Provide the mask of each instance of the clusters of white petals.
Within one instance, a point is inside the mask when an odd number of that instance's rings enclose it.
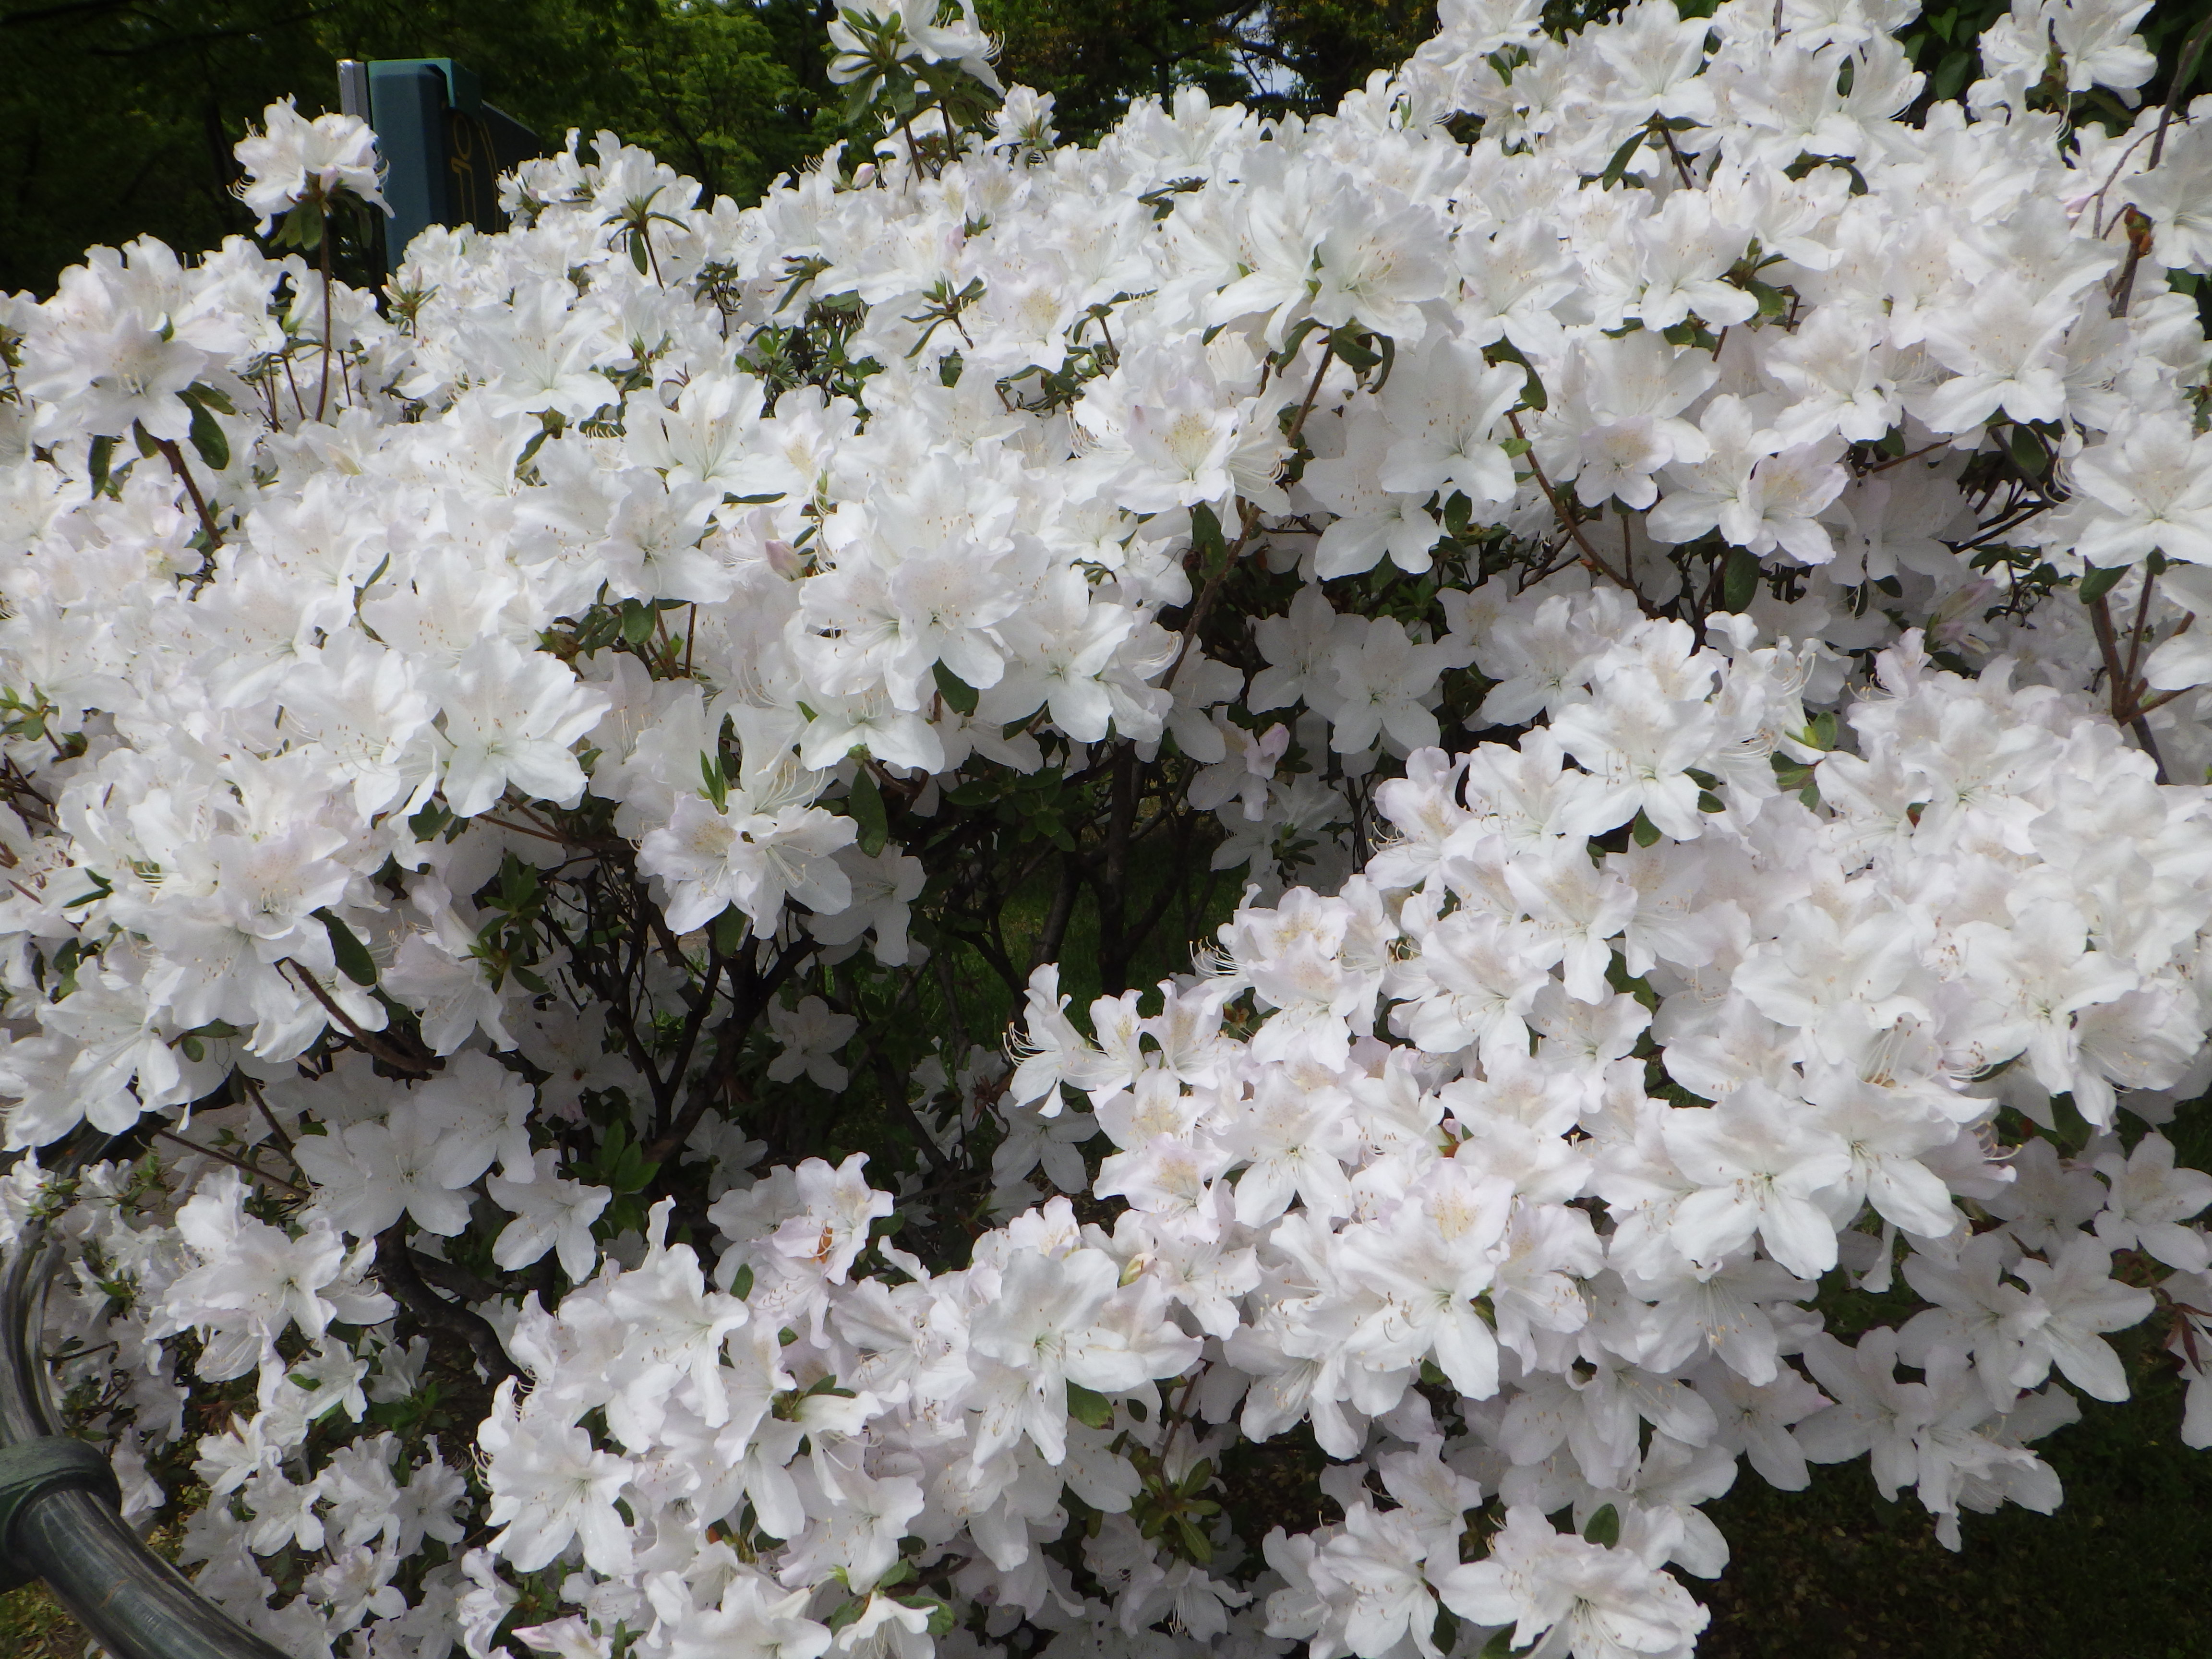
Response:
[[[2183,1443],[2212,1447],[2212,1186],[2159,1130],[2212,1081],[2212,440],[2197,285],[2212,276],[2212,103],[2075,128],[2071,94],[2147,82],[2139,0],[2017,0],[1960,99],[1933,99],[1898,44],[1905,0],[1726,0],[1705,17],[1653,0],[1555,39],[1534,0],[1444,0],[1437,38],[1324,118],[1266,121],[1186,88],[1085,149],[1054,145],[1048,99],[1014,88],[987,131],[955,115],[999,85],[971,5],[842,12],[831,74],[885,129],[740,208],[603,133],[507,180],[507,232],[426,231],[381,299],[238,238],[193,264],[150,240],[91,252],[47,301],[0,296],[0,1243],[38,1220],[71,1244],[46,1332],[80,1427],[108,1443],[133,1520],[201,1486],[182,1553],[208,1595],[302,1659],[1264,1656],[1688,1656],[1728,1545],[1700,1509],[1749,1467],[1779,1488],[1861,1456],[1957,1547],[1961,1513],[2060,1501],[2033,1442],[2131,1386],[2112,1334],[2152,1319],[2189,1384]],[[1130,760],[1167,767],[1245,896],[1192,974],[1069,1014],[1055,966],[1035,970],[1011,1064],[950,1034],[884,1093],[898,1148],[772,1164],[760,1133],[890,1065],[868,1023],[907,1021],[969,812],[1059,835],[1054,796]],[[368,130],[276,105],[240,151],[257,213],[381,199]],[[1322,1498],[1252,1521],[1251,1490],[1312,1444]],[[900,1248],[978,1193],[956,1262]],[[1892,1321],[1829,1328],[1846,1287],[1887,1296]],[[632,891],[638,948],[609,951],[604,909]],[[155,1152],[80,1167],[82,1146],[133,1133]]]

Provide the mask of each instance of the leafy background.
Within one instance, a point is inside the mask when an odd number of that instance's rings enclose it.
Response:
[[[716,192],[746,199],[836,137],[821,41],[827,9],[797,0],[20,0],[0,11],[0,289],[44,292],[87,246],[150,233],[186,249],[250,229],[251,218],[230,196],[233,144],[270,100],[291,93],[309,113],[335,105],[335,58],[449,55],[478,71],[487,97],[553,142],[570,125],[646,144]],[[2130,1334],[2137,1397],[2124,1407],[2097,1407],[2040,1447],[2066,1481],[2066,1506],[2048,1519],[2015,1509],[1965,1520],[1965,1552],[1945,1552],[1917,1505],[1884,1504],[1863,1463],[1817,1471],[1809,1492],[1778,1494],[1748,1475],[1711,1510],[1735,1552],[1726,1575],[1696,1589],[1715,1615],[1700,1654],[1717,1659],[2196,1659],[2212,1653],[2212,1455],[2179,1447],[2180,1384],[2149,1331]],[[1109,126],[1131,97],[1192,84],[1281,113],[1321,109],[1403,56],[1434,27],[1431,0],[1121,0],[1109,8],[1066,0],[981,0],[985,24],[1006,39],[1005,72],[1055,94],[1062,131],[1080,139]],[[1100,930],[1087,905],[1066,924],[1066,988],[1085,1001],[1104,978],[1139,984],[1187,966],[1182,941],[1221,919],[1235,894],[1224,878],[1201,915],[1176,915],[1102,976]],[[1971,43],[2004,0],[1933,7],[1903,38],[1936,96],[1972,77]],[[58,1659],[82,1651],[82,1635],[35,1585],[0,1598],[0,1656]],[[2140,27],[2162,63],[2148,95],[2166,98],[2183,37],[2206,16],[2207,0],[2160,0]],[[950,943],[946,993],[988,1019],[1004,989],[969,948]],[[1040,884],[1009,896],[997,924],[1012,955],[1042,939],[1052,895]],[[2185,1162],[2212,1168],[2212,1107],[2199,1102],[2175,1127]],[[1547,21],[1562,28],[1611,9],[1601,0],[1550,0]],[[1310,1481],[1306,1459],[1288,1445],[1262,1483]]]

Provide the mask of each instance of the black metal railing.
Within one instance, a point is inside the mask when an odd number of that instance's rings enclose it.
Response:
[[[115,1475],[97,1446],[64,1434],[40,1342],[46,1286],[63,1251],[42,1218],[27,1224],[0,1266],[0,1589],[41,1578],[58,1601],[113,1659],[288,1659],[280,1650],[242,1627],[148,1547],[120,1515]],[[113,1152],[125,1139],[93,1135],[64,1157],[56,1171],[65,1176]]]

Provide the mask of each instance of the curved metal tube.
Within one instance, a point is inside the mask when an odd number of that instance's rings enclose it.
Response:
[[[58,1600],[114,1659],[287,1659],[281,1650],[249,1632],[198,1591],[175,1568],[151,1551],[106,1500],[89,1491],[64,1489],[42,1492],[22,1504],[3,1543],[18,1564],[44,1579]],[[41,1221],[27,1225],[0,1278],[0,1444],[15,1445],[63,1432],[37,1343],[46,1281],[59,1255]],[[115,1143],[96,1135],[57,1166],[65,1172],[97,1159]]]

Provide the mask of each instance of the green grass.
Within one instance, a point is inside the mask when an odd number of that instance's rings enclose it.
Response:
[[[0,1596],[0,1653],[10,1659],[77,1659],[85,1650],[86,1635],[40,1584],[33,1583]]]
[[[1777,1493],[1745,1470],[1735,1491],[1708,1510],[1735,1553],[1718,1583],[1692,1585],[1715,1615],[1699,1659],[2203,1659],[2212,1653],[2212,1454],[2179,1444],[2180,1384],[2165,1370],[2123,1407],[2086,1401],[2083,1419],[2038,1446],[2066,1482],[2065,1504],[2051,1517],[2014,1508],[1963,1519],[1964,1550],[1954,1555],[1935,1541],[1932,1520],[1910,1495],[1896,1505],[1882,1503],[1863,1462],[1817,1470],[1808,1492]]]
[[[1715,1615],[1699,1659],[2208,1659],[2212,1639],[2212,1454],[2179,1443],[2184,1388],[2151,1323],[2112,1338],[2129,1365],[2135,1397],[2118,1407],[2084,1399],[2081,1419],[2036,1445],[2065,1482],[2064,1504],[2050,1517],[2014,1508],[1962,1519],[1963,1550],[1954,1555],[1935,1541],[1932,1520],[1909,1493],[1895,1505],[1881,1500],[1864,1462],[1817,1469],[1809,1490],[1790,1494],[1770,1490],[1746,1467],[1734,1492],[1708,1510],[1735,1553],[1720,1582],[1692,1586]],[[2212,1097],[2191,1103],[2165,1130],[2185,1167],[2212,1168]],[[1830,1313],[1843,1334],[1903,1316],[1898,1298],[1850,1297]]]

